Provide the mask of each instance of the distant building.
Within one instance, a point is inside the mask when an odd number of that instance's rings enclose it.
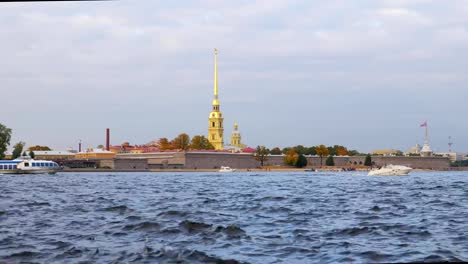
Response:
[[[451,162],[461,161],[464,160],[465,156],[464,156],[465,154],[464,153],[448,152],[438,152],[433,154],[436,156],[444,157],[448,157],[449,158]]]
[[[101,149],[89,149],[84,152],[77,153],[75,156],[76,159],[112,159],[116,157],[116,154],[110,151],[108,151]]]
[[[416,144],[416,145],[410,148],[404,153],[406,157],[407,156],[419,156],[421,152],[421,146],[418,144]]]
[[[241,134],[238,129],[238,126],[237,121],[234,125],[234,129],[231,135],[230,147],[231,146],[238,148],[242,148],[241,149],[246,147],[241,141]]]
[[[128,143],[130,142],[125,142],[121,145],[115,146],[110,146],[108,150],[116,154],[132,153],[135,154],[141,153],[158,152],[160,151],[158,147],[145,145],[138,146],[138,145],[133,146]]]
[[[372,155],[387,156],[401,156],[402,154],[403,153],[399,150],[389,149],[386,149],[382,150],[374,150],[372,153]]]
[[[76,154],[68,151],[33,151],[34,155],[34,159],[41,160],[67,160],[74,159]],[[26,153],[29,154],[29,152]]]

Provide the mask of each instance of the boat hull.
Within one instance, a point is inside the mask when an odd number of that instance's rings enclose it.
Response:
[[[56,170],[2,170],[1,172],[0,170],[0,174],[54,174],[58,171]]]

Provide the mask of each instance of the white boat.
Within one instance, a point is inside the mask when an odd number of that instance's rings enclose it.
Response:
[[[237,170],[232,168],[231,168],[227,166],[221,166],[219,172],[234,172]]]
[[[18,159],[12,160],[0,160],[0,174],[53,174],[62,169],[56,162],[44,160],[36,160],[29,158],[22,157]]]
[[[378,169],[371,170],[368,174],[370,176],[390,176],[405,175],[409,174],[412,170],[412,168],[406,166],[398,165],[388,165]]]

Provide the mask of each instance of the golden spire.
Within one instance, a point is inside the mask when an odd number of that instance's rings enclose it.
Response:
[[[236,121],[234,124],[234,130],[237,131],[238,129],[238,124]]]
[[[215,57],[214,68],[214,95],[213,106],[219,106],[218,95],[218,77],[217,60],[218,51],[215,47],[214,52]]]

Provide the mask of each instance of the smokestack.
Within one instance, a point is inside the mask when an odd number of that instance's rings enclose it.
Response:
[[[109,151],[110,151],[110,130],[108,127],[106,130],[106,150]]]

